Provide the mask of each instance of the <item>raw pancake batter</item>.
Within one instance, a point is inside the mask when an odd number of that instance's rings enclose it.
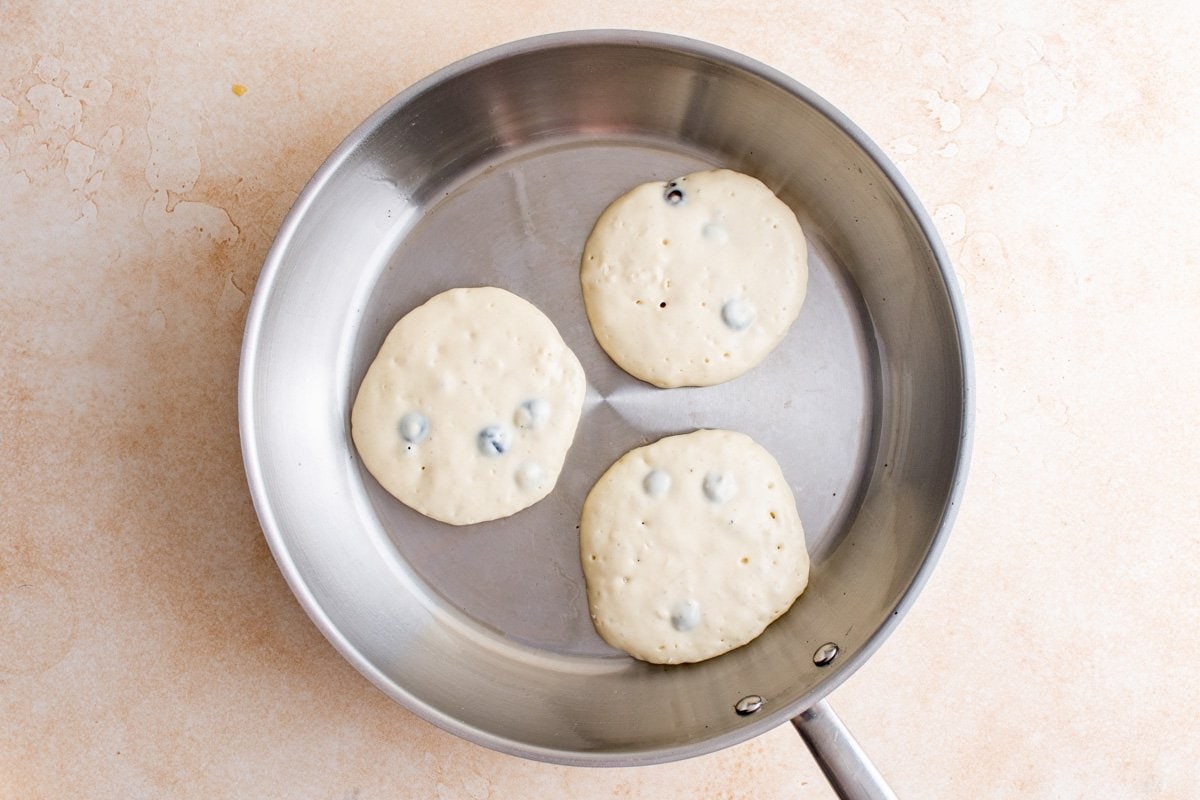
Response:
[[[585,389],[584,370],[549,319],[530,303],[500,288],[458,288],[437,295],[402,318],[390,332],[362,382],[352,412],[352,437],[365,466],[386,490],[407,505],[428,516],[458,526],[505,517],[538,502],[554,488],[579,420]]]
[[[581,557],[593,622],[606,642],[646,662],[670,664],[707,660],[749,642],[789,608],[807,585],[809,564],[801,522],[790,489],[775,459],[745,434],[722,430],[704,430],[666,438],[624,454],[597,482],[584,503],[581,525]]]
[[[792,210],[757,179],[727,169],[690,174],[674,181],[643,184],[613,202],[599,218],[587,242],[581,264],[581,282],[587,314],[597,340],[615,362],[632,375],[662,388],[711,385],[735,378],[758,364],[784,337],[804,302],[807,280],[807,253],[804,235]]]

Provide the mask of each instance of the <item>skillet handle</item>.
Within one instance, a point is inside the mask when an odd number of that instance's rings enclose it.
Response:
[[[824,700],[820,701],[791,720],[794,726],[806,744],[837,795],[844,800],[897,800],[895,795],[840,719]]]

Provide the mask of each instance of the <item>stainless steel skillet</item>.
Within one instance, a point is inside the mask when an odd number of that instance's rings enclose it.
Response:
[[[240,425],[249,484],[266,537],[299,601],[338,650],[382,691],[425,719],[474,742],[520,756],[574,765],[637,765],[691,757],[740,742],[794,718],[845,796],[884,796],[886,788],[854,752],[830,748],[845,740],[823,699],[875,651],[917,596],[948,533],[965,477],[972,421],[973,386],[966,324],[951,267],[914,193],[875,145],[840,113],[792,79],[732,51],[669,35],[591,30],[511,43],[455,63],[404,91],[364,122],[322,165],[284,222],[261,274],[247,321],[240,378]],[[746,431],[777,456],[796,494],[814,564],[810,587],[790,611],[749,646],[702,664],[663,668],[637,662],[605,646],[590,626],[577,549],[579,508],[593,481],[624,451],[660,437],[703,426]],[[585,366],[590,386],[581,425],[557,489],[542,503],[505,520],[457,529],[421,517],[385,494],[359,463],[348,435],[348,410],[363,373],[388,329],[401,315],[443,289],[474,285],[499,285],[527,298],[550,316]],[[796,211],[809,237],[811,278],[806,304],[785,342],[754,372],[721,386],[663,391],[632,379],[609,361],[591,336],[579,294],[578,258],[592,222],[613,198],[637,183],[717,165],[758,176]]]

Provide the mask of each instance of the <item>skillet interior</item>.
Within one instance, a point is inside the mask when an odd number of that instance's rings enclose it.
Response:
[[[248,320],[241,378],[241,420],[247,472],[264,531],[296,595],[334,645],[382,690],[431,722],[482,744],[519,755],[573,764],[647,763],[698,755],[764,732],[830,691],[871,654],[914,598],[949,526],[966,459],[970,380],[965,330],[948,263],[911,192],[874,146],[842,116],[792,80],[734,53],[676,37],[625,32],[589,32],[528,39],[465,60],[410,88],[370,118],[335,152],[300,197],[267,258]],[[591,630],[577,551],[578,511],[591,484],[622,452],[662,436],[701,427],[727,427],[749,433],[777,456],[796,494],[814,563],[810,587],[789,613],[752,644],[708,663],[654,668],[612,651]],[[557,489],[543,503],[506,520],[457,529],[426,519],[390,498],[361,466],[349,440],[349,408],[363,373],[392,323],[437,291],[463,285],[499,285],[527,298],[550,316],[587,370],[589,391],[581,426]],[[591,337],[579,294],[577,261],[591,224],[608,202],[634,184],[720,165],[758,176],[795,209],[810,240],[810,285],[805,307],[784,344],[752,373],[720,387],[661,391],[633,379],[614,366]],[[828,640],[842,648],[832,667],[816,668],[811,654]],[[748,693],[767,698],[760,713],[740,718],[733,704]]]

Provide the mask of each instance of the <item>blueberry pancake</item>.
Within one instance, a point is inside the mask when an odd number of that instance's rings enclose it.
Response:
[[[458,288],[439,294],[403,317],[391,330],[361,384],[351,415],[352,438],[366,468],[390,494],[424,515],[455,525],[464,525],[506,517],[539,501],[554,488],[580,417],[586,384],[582,367],[551,321],[532,304],[500,288]]]
[[[596,338],[615,363],[634,376],[662,388],[711,385],[737,378],[761,362],[786,334],[799,313],[807,287],[807,254],[805,237],[793,211],[756,178],[724,169],[691,174],[673,181],[642,184],[613,202],[598,219],[587,241],[581,263],[581,284],[587,314]]]
[[[651,663],[672,664],[706,660],[748,643],[790,607],[807,585],[809,569],[804,533],[792,493],[777,462],[766,450],[744,434],[723,430],[703,430],[666,438],[624,454],[594,485],[583,506],[580,537],[581,557],[593,623],[607,643]]]

